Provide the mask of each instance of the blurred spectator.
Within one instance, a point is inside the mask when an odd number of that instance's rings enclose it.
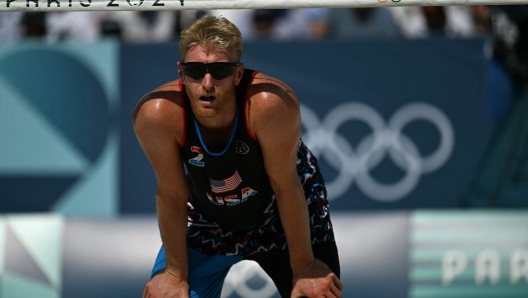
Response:
[[[92,12],[4,12],[0,14],[0,41],[15,41],[24,38],[42,38],[49,42],[56,42],[63,39],[82,41],[96,41],[99,37],[99,27],[97,23],[97,12]]]
[[[426,6],[421,8],[425,18],[426,23],[428,30],[431,35],[444,35],[446,26],[446,15],[444,7],[440,6]]]
[[[303,9],[258,9],[254,11],[253,20],[253,34],[252,38],[263,39],[282,40],[305,39],[308,37],[308,33],[309,25],[307,15],[307,10]]]
[[[123,30],[121,29],[121,25],[116,21],[112,19],[108,18],[101,18],[99,22],[100,22],[100,33],[102,37],[110,38],[114,38],[120,40],[124,39],[123,38]]]
[[[253,24],[253,38],[260,39],[271,39],[272,37],[274,25],[279,17],[279,10],[269,9],[256,9],[253,14],[252,22]]]
[[[497,9],[493,14],[493,28],[495,40],[495,45],[504,48],[495,48],[495,50],[505,51],[509,51],[510,48],[512,48],[519,35],[519,31],[518,27],[513,20],[511,20],[507,13],[501,9]]]
[[[495,123],[500,124],[504,120],[513,104],[518,92],[528,86],[528,6],[515,6],[513,10],[511,7],[497,7],[487,10],[488,15],[491,15],[493,27],[493,49],[489,57],[486,74],[487,78],[485,93],[486,112],[488,119]]]
[[[21,26],[23,16],[24,12],[2,12],[0,15],[0,42],[9,42],[16,41],[22,38],[23,33]]]
[[[237,26],[241,33],[243,39],[249,39],[254,38],[255,34],[253,28],[253,19],[254,9],[242,9],[240,10],[208,10],[207,14],[215,16],[221,16],[225,17],[229,20],[235,25]]]
[[[21,21],[22,33],[24,37],[29,38],[38,38],[45,37],[47,33],[46,13],[40,12],[28,12],[24,13]]]
[[[175,19],[173,30],[173,37],[178,37],[181,35],[181,31],[190,24],[197,19],[201,17],[207,13],[206,11],[202,10],[178,10],[174,11]]]
[[[100,22],[103,36],[112,37],[119,37],[121,41],[130,43],[135,42],[162,42],[170,40],[173,35],[173,29],[175,21],[175,14],[171,11],[105,11],[100,16]]]
[[[103,36],[108,37],[117,37],[122,41],[127,43],[146,42],[166,42],[178,37],[184,28],[198,18],[205,14],[205,11],[199,10],[178,10],[174,11],[111,11],[103,12],[100,16],[101,31]]]
[[[316,16],[315,15],[318,10],[316,9],[289,9],[287,10],[282,10],[283,12],[279,16],[275,24],[273,32],[273,38],[278,40],[307,39],[311,37],[311,23]]]
[[[308,30],[307,37],[310,39],[319,39],[324,38],[327,33],[327,26],[325,18],[327,13],[328,9],[324,8],[312,8],[306,10],[306,13],[308,21]]]
[[[472,15],[472,8],[467,6],[411,6],[406,7],[392,7],[390,10],[394,18],[401,35],[408,38],[419,38],[434,35],[438,35],[452,37],[470,37],[475,35],[475,30]]]
[[[56,42],[60,40],[70,40],[86,42],[94,42],[100,37],[100,31],[97,16],[97,12],[47,12],[45,22],[47,34],[46,38],[48,42]]]
[[[338,39],[367,38],[389,38],[397,36],[397,30],[391,13],[386,8],[351,8],[347,9],[328,9],[326,16],[327,32],[327,36]]]
[[[210,10],[206,13],[216,16],[224,16],[234,23],[239,29],[244,39],[249,40],[256,39],[279,40],[302,40],[318,36],[311,33],[311,20],[322,19],[322,13],[325,9],[245,9],[243,10]]]
[[[476,5],[472,7],[473,16],[474,32],[476,36],[483,37],[491,35],[492,31],[490,10],[488,6],[482,5]]]
[[[15,41],[25,37],[45,37],[50,42],[67,39],[79,41],[94,41],[102,37],[115,37],[126,43],[145,42],[165,42],[179,37],[181,30],[196,19],[205,14],[224,16],[232,21],[240,30],[245,39],[296,40],[329,38],[346,39],[361,37],[378,38],[394,37],[398,35],[408,38],[419,38],[433,36],[462,37],[482,37],[491,36],[493,31],[502,31],[502,41],[510,47],[517,38],[518,30],[506,16],[504,12],[492,6],[478,5],[474,6],[417,6],[382,8],[362,8],[334,9],[322,8],[300,9],[261,9],[223,10],[129,11],[77,12],[5,12],[0,14],[0,42]]]
[[[492,18],[493,22],[494,40],[493,58],[503,65],[510,75],[515,85],[524,87],[528,86],[528,6],[505,6],[507,7],[496,8]]]
[[[528,157],[526,147],[528,143],[528,120],[526,112],[528,108],[528,6],[497,6],[490,8],[493,32],[493,52],[488,62],[485,98],[487,117],[497,125],[497,131],[471,186],[470,193],[465,199],[464,205],[472,207],[496,207],[503,208],[524,207],[528,206],[528,183],[526,172],[528,168]]]

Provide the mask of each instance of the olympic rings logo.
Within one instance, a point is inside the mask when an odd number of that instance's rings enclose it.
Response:
[[[252,297],[265,298],[272,297],[277,291],[275,286],[272,280],[256,262],[244,260],[232,266],[224,282],[221,297],[223,298],[230,297],[235,292],[241,297]],[[252,288],[246,283],[256,277],[258,277],[258,279],[263,280],[265,284],[259,288]]]
[[[447,116],[439,109],[429,103],[410,103],[397,110],[386,125],[384,120],[378,112],[365,104],[356,102],[348,102],[335,107],[326,116],[323,121],[319,121],[317,115],[307,107],[301,104],[302,123],[306,131],[303,135],[303,140],[316,157],[325,159],[329,165],[339,172],[334,180],[326,183],[330,201],[345,194],[354,180],[360,191],[372,199],[383,202],[393,202],[401,199],[410,193],[417,185],[422,174],[434,172],[443,166],[448,160],[453,152],[455,141],[454,130]],[[408,137],[402,133],[402,129],[411,122],[418,120],[424,120],[433,124],[440,133],[440,144],[434,152],[423,158],[414,142]],[[387,153],[394,164],[405,173],[401,180],[393,184],[382,184],[373,179],[369,172],[383,161]],[[353,120],[362,121],[368,125],[372,133],[359,142],[355,150],[343,136],[338,134],[338,128],[348,121]]]

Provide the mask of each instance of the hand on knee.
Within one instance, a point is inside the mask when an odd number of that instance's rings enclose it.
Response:
[[[147,283],[143,294],[143,298],[189,298],[189,287],[186,281],[179,279],[172,275],[165,272],[163,272],[156,275]]]

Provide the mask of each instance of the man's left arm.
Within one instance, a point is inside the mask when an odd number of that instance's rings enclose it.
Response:
[[[270,92],[263,92],[256,95],[260,97],[251,109],[256,136],[261,146],[266,170],[276,197],[280,216],[286,235],[294,279],[292,297],[341,297],[342,285],[338,278],[325,264],[314,258],[311,246],[311,242],[308,209],[305,196],[296,169],[297,152],[302,128],[301,123],[299,104],[295,95],[287,86],[280,84]]]

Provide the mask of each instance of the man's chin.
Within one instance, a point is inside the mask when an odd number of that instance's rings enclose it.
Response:
[[[216,116],[218,113],[218,109],[214,105],[216,100],[211,102],[209,101],[202,101],[198,99],[196,100],[191,102],[192,109],[195,116],[203,118],[210,118]]]
[[[196,117],[205,118],[212,118],[218,115],[218,113],[215,109],[211,108],[206,108],[200,107],[196,109],[192,112],[194,113]]]

